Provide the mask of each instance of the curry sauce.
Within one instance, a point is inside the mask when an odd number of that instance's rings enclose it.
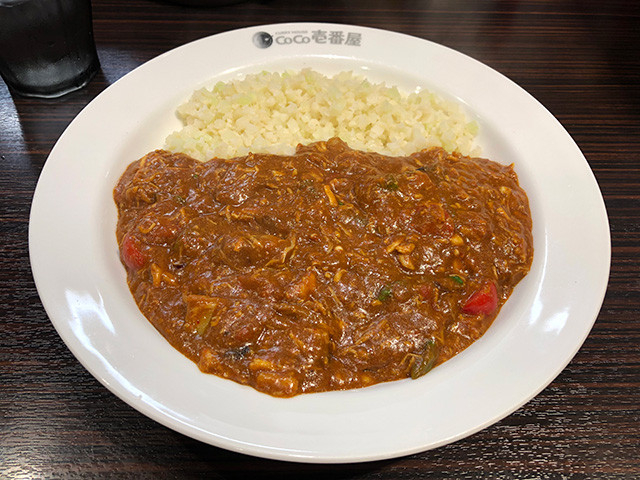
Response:
[[[113,192],[119,214],[116,233],[131,292],[144,315],[173,346],[196,363],[202,371],[224,377],[272,395],[287,397],[302,393],[356,388],[409,377],[418,378],[467,347],[486,332],[517,283],[527,274],[533,258],[532,225],[528,201],[512,168],[481,158],[469,158],[434,147],[402,158],[352,150],[343,141],[336,139],[298,147],[294,156],[255,154],[232,159],[213,159],[204,163],[184,155],[157,150],[130,164]]]

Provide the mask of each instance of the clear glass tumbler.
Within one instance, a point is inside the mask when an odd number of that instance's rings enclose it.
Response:
[[[47,98],[58,97],[81,88],[87,84],[100,67],[93,36],[91,5],[90,0],[0,0],[0,74],[11,91],[20,95]]]

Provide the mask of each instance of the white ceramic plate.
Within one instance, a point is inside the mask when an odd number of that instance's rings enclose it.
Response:
[[[38,292],[56,330],[80,362],[113,393],[147,416],[186,435],[223,448],[263,457],[305,462],[352,462],[389,458],[430,449],[461,439],[507,416],[537,394],[559,374],[581,346],[598,314],[607,284],[610,259],[610,240],[606,212],[598,186],[583,155],[559,122],[523,89],[492,69],[464,55],[431,42],[391,32],[346,25],[318,24],[280,24],[238,30],[202,39],[166,53],[134,70],[104,91],[77,116],[55,145],[43,170],[33,200],[30,223],[30,256]],[[195,88],[264,69],[277,70],[307,67],[329,74],[348,69],[410,90],[423,86],[460,100],[481,126],[480,144],[486,156],[502,163],[512,163],[529,195],[534,223],[535,258],[530,274],[520,284],[489,331],[470,348],[417,381],[404,380],[358,390],[304,395],[289,399],[277,399],[217,377],[200,373],[196,366],[171,347],[139,312],[128,290],[115,239],[116,211],[111,192],[125,166],[149,151],[162,146],[166,135],[180,126],[173,111]],[[316,42],[316,31],[326,32],[327,43]]]

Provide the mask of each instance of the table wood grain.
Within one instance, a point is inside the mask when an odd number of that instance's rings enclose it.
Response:
[[[324,0],[320,2],[250,1],[212,8],[187,7],[164,1],[138,0],[93,0],[93,17],[101,70],[86,88],[57,100],[41,100],[13,97],[0,82],[0,250],[0,478],[201,478],[230,479],[251,478],[412,479],[421,478],[640,479],[640,3],[633,1],[545,1],[541,0],[483,1]],[[142,63],[170,49],[196,39],[240,27],[288,21],[311,21],[349,23],[406,33],[451,47],[484,62],[518,83],[549,109],[571,134],[584,153],[602,190],[609,216],[612,239],[612,262],[608,291],[593,330],[571,363],[545,390],[513,414],[475,435],[438,449],[393,460],[347,465],[303,465],[249,457],[206,445],[161,426],[126,405],[98,383],[71,354],[56,333],[39,300],[30,269],[28,243],[29,210],[36,183],[52,146],[77,113],[105,88]]]

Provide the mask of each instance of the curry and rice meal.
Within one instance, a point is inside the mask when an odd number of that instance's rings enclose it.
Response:
[[[368,126],[360,132],[363,142],[358,150],[337,136],[301,143],[291,152],[259,151],[199,158],[176,147],[178,133],[167,139],[167,149],[152,151],[128,167],[113,190],[119,214],[117,237],[131,292],[143,314],[174,347],[196,363],[201,370],[251,386],[270,395],[288,397],[303,393],[356,388],[409,377],[418,378],[467,347],[486,332],[518,282],[527,274],[533,258],[532,224],[527,198],[512,167],[462,154],[458,149],[429,144],[417,149],[410,139],[404,153],[388,151],[404,146],[390,133],[379,153],[366,147]],[[251,135],[243,135],[244,146],[252,144]],[[351,116],[367,115],[354,108]]]

